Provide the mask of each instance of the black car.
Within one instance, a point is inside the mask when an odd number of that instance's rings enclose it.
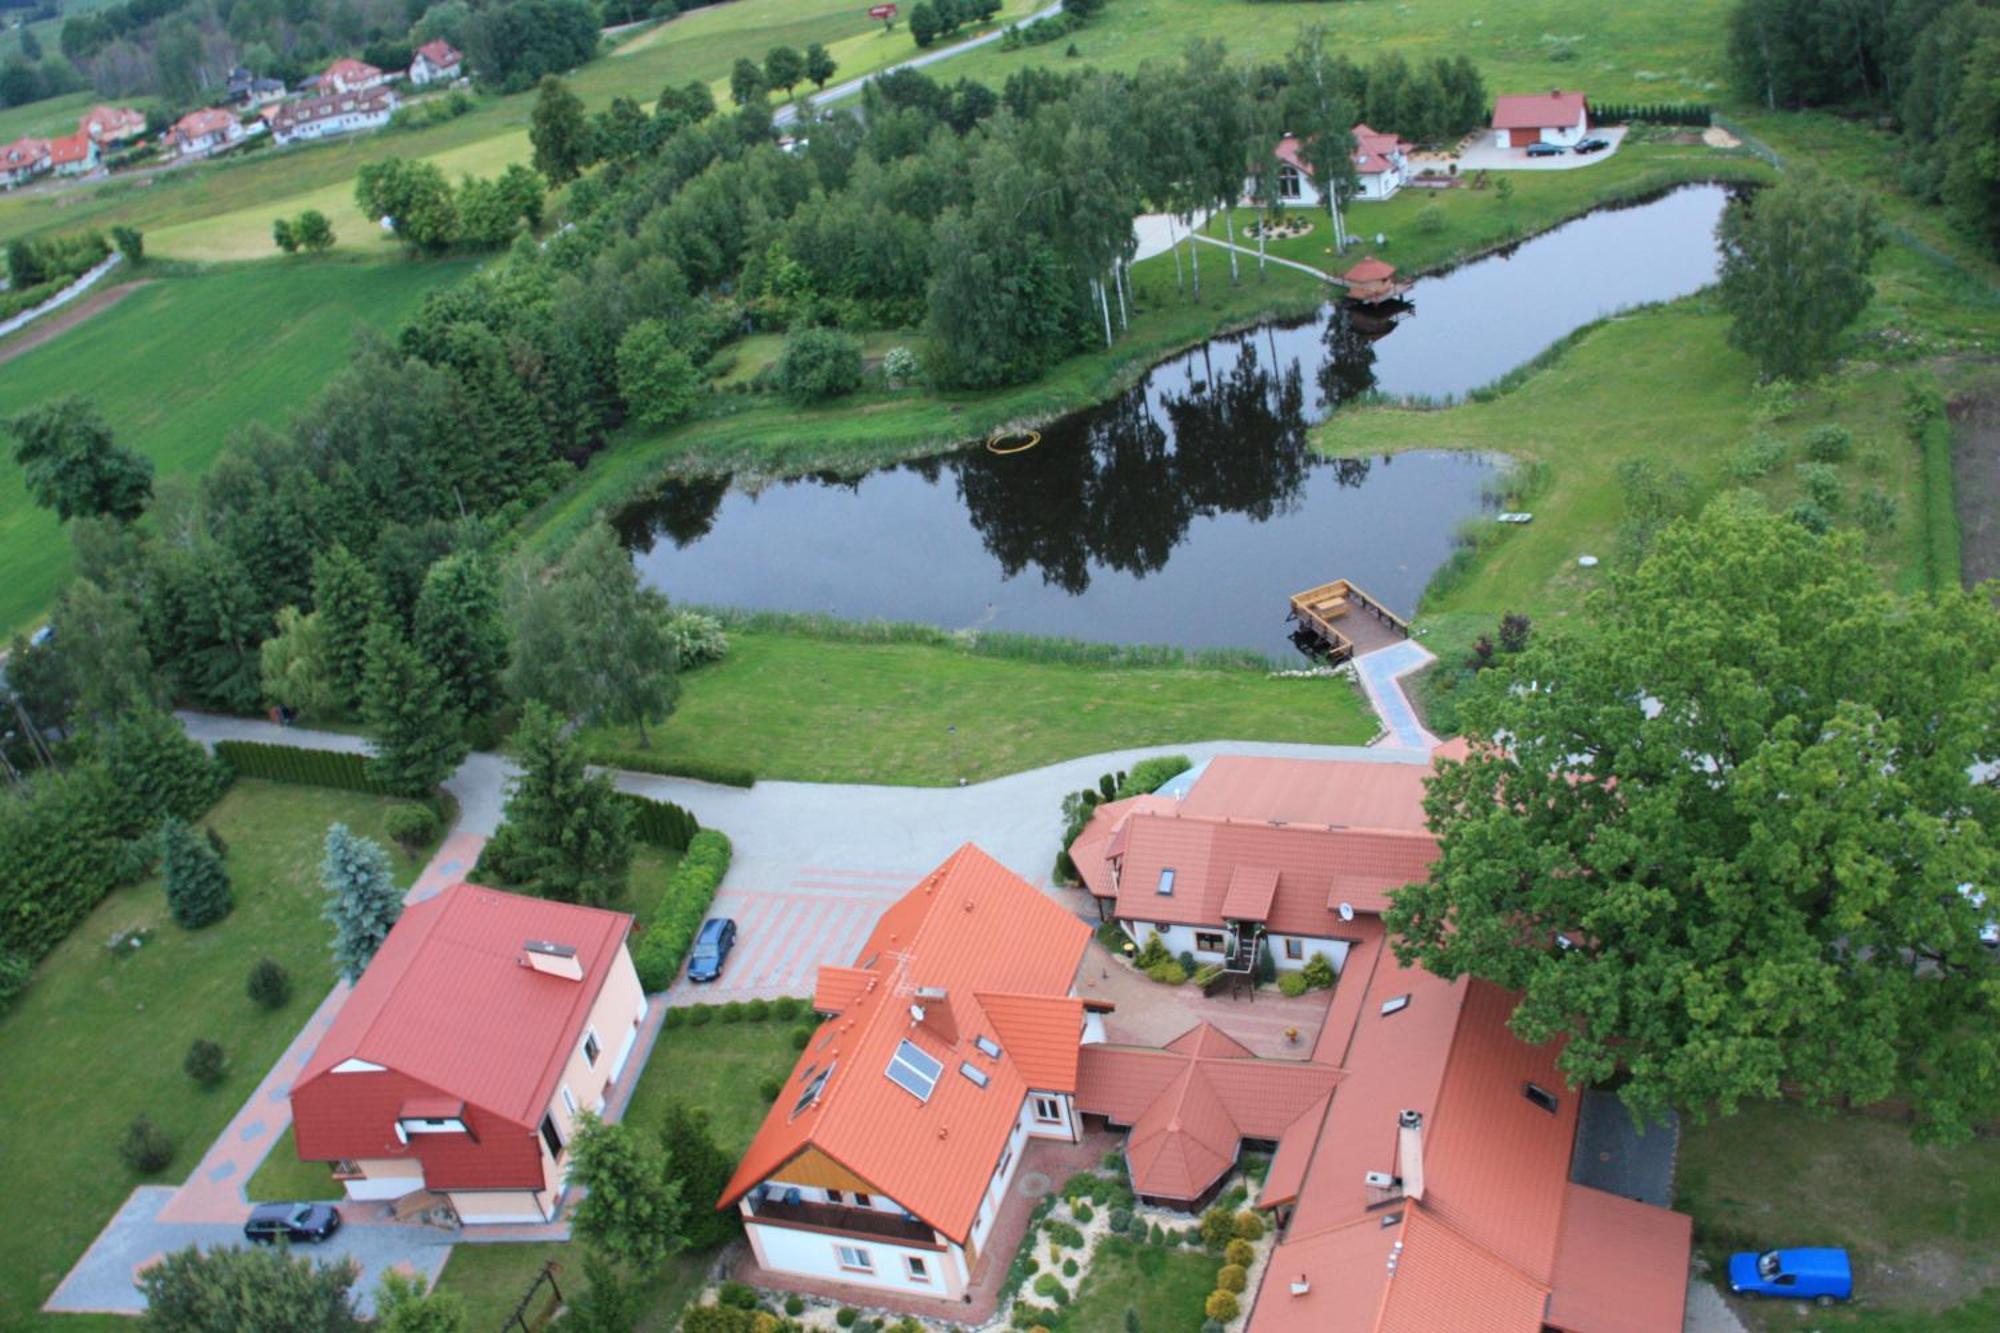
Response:
[[[736,942],[737,926],[732,918],[709,918],[700,929],[691,950],[687,976],[691,982],[710,982],[718,978],[728,955]]]
[[[271,1243],[283,1239],[293,1243],[325,1241],[340,1229],[341,1218],[337,1209],[329,1203],[262,1203],[254,1208],[244,1227],[244,1235],[254,1243]]]
[[[1602,151],[1611,147],[1610,143],[1607,139],[1593,137],[1585,139],[1575,145],[1573,151],[1580,155],[1590,154]]]
[[[1567,151],[1562,145],[1546,142],[1537,142],[1528,146],[1525,154],[1530,157],[1549,157],[1562,155]]]

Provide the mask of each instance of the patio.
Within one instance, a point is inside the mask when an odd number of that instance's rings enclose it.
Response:
[[[1093,940],[1086,951],[1076,979],[1076,992],[1087,1001],[1108,1001],[1118,1007],[1104,1016],[1105,1036],[1109,1043],[1159,1047],[1206,1020],[1262,1057],[1308,1059],[1329,1008],[1333,991],[1312,991],[1291,999],[1272,989],[1257,991],[1254,998],[1206,997],[1193,985],[1171,987],[1152,982]]]

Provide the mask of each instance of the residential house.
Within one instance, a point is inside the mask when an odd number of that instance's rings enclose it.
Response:
[[[241,140],[246,131],[234,112],[223,108],[205,108],[188,113],[180,118],[168,133],[169,142],[180,157],[201,157],[223,151]]]
[[[822,966],[813,1006],[824,1015],[717,1205],[739,1208],[756,1261],[767,1273],[843,1283],[865,1293],[961,1298],[985,1263],[1007,1264],[1012,1256],[984,1251],[1029,1139],[1076,1140],[1078,1058],[1086,1027],[1086,1005],[1072,991],[1091,931],[1067,910],[974,847],[967,844],[885,911],[851,967]]]
[[[408,71],[408,78],[414,85],[423,86],[436,82],[448,82],[461,76],[462,54],[446,42],[439,39],[427,42],[417,48]]]
[[[399,102],[392,88],[379,86],[359,93],[335,93],[301,99],[278,106],[270,113],[269,122],[275,141],[280,144],[311,140],[364,130],[378,129],[387,124]]]
[[[1501,95],[1497,98],[1491,124],[1494,145],[1498,147],[1524,147],[1540,142],[1571,146],[1586,136],[1588,128],[1588,108],[1585,93],[1553,90],[1546,94]]]
[[[1375,201],[1390,199],[1409,179],[1408,154],[1413,146],[1393,134],[1380,133],[1362,122],[1352,127],[1356,143],[1354,160],[1358,183],[1355,199]],[[1303,141],[1290,134],[1283,136],[1273,148],[1277,161],[1276,197],[1288,206],[1316,207],[1324,204],[1324,197],[1305,158]],[[1246,181],[1244,197],[1247,202],[1255,196],[1255,181]]]
[[[320,93],[354,93],[380,86],[388,77],[378,68],[352,57],[342,57],[331,63],[317,80]]]
[[[567,1149],[582,1113],[604,1109],[609,1091],[627,1075],[648,1006],[628,951],[630,915],[523,896],[460,882],[433,898],[407,906],[296,1080],[290,1094],[297,1151],[302,1160],[332,1162],[350,1200],[390,1200],[425,1190],[445,1197],[465,1224],[547,1221],[556,1216],[568,1171]]]
[[[90,109],[79,119],[79,129],[103,147],[117,146],[139,138],[146,132],[146,120],[145,115],[134,109],[99,105]]]
[[[52,165],[50,140],[23,136],[0,149],[0,184],[10,188],[23,184],[49,171]]]
[[[50,167],[56,176],[80,176],[96,170],[99,164],[99,145],[81,128],[75,133],[49,140]]]

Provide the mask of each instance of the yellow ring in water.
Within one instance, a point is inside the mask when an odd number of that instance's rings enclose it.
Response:
[[[1036,446],[1041,440],[1040,432],[1029,430],[997,432],[987,440],[988,450],[997,455],[1008,455],[1024,452]],[[1017,440],[1021,442],[1002,447],[1002,440]]]

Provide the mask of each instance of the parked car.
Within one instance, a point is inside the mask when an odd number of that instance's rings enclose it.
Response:
[[[1837,1248],[1796,1248],[1759,1253],[1742,1251],[1731,1256],[1728,1269],[1731,1289],[1735,1294],[1815,1300],[1822,1305],[1852,1298],[1851,1264],[1846,1250]]]
[[[281,1239],[294,1243],[326,1241],[341,1227],[340,1213],[333,1205],[322,1203],[288,1202],[259,1204],[254,1208],[244,1227],[244,1235],[254,1243],[273,1243]]]
[[[709,918],[700,929],[691,950],[688,977],[691,982],[707,982],[717,979],[736,939],[737,925],[731,918]]]
[[[1538,142],[1527,146],[1526,155],[1530,157],[1550,157],[1564,155],[1567,150],[1563,145],[1546,142]]]
[[[1576,144],[1573,150],[1576,154],[1583,155],[1599,152],[1607,149],[1611,146],[1608,140],[1596,137],[1591,137],[1583,140]]]

